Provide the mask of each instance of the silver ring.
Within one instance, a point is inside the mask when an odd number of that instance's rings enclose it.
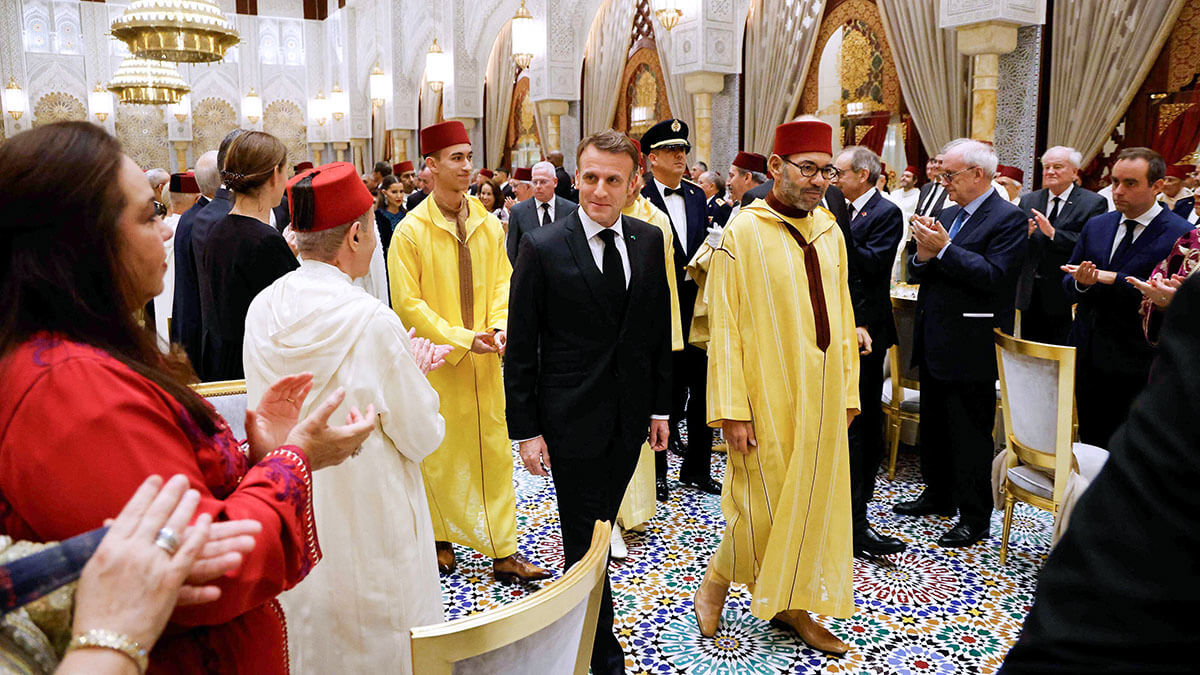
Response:
[[[173,556],[179,550],[180,542],[176,533],[170,528],[165,527],[160,529],[155,539],[154,544],[168,553],[168,555]]]

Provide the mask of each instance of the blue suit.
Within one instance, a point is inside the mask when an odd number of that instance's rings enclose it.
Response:
[[[1191,229],[1191,224],[1164,208],[1117,260],[1110,260],[1114,242],[1124,235],[1124,215],[1115,211],[1094,217],[1086,223],[1068,264],[1076,265],[1085,260],[1095,263],[1100,270],[1116,272],[1117,279],[1113,285],[1098,283],[1080,291],[1071,275],[1063,274],[1063,290],[1077,306],[1069,343],[1077,347],[1076,397],[1081,441],[1105,448],[1115,429],[1125,420],[1133,399],[1145,384],[1155,352],[1143,335],[1139,310],[1142,294],[1126,281],[1125,277],[1147,278],[1157,264],[1166,258],[1177,240]]]
[[[1195,202],[1195,196],[1191,196],[1177,200],[1173,209],[1172,210],[1175,214],[1186,220],[1193,210]]]
[[[993,329],[998,326],[1011,333],[1017,276],[1027,245],[1026,214],[992,190],[959,229],[941,256],[919,264],[914,253],[909,260],[909,276],[920,284],[915,320],[913,358],[920,369],[921,395],[920,454],[927,496],[939,506],[959,508],[961,521],[975,529],[987,528],[992,509],[990,470],[994,447],[992,436],[996,401],[994,384],[997,374]],[[949,232],[963,207],[955,205],[943,209],[937,220]]]

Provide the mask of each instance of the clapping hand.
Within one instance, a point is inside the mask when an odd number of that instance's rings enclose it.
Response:
[[[448,345],[435,345],[429,339],[416,337],[416,331],[413,327],[408,334],[414,360],[423,374],[427,374],[445,364],[445,357],[452,351],[452,347]]]
[[[724,228],[716,223],[707,228],[708,235],[705,241],[710,247],[715,249],[720,247],[721,239]]]
[[[1084,261],[1077,265],[1063,264],[1060,269],[1073,277],[1077,285],[1081,287],[1087,287],[1099,283],[1111,285],[1116,281],[1116,272],[1101,270],[1091,261]]]
[[[911,221],[911,230],[913,237],[917,244],[916,258],[919,262],[924,262],[935,257],[950,241],[948,233],[939,222],[928,216],[914,216]]]
[[[1169,305],[1178,289],[1186,277],[1175,273],[1168,280],[1161,277],[1152,277],[1147,283],[1131,276],[1126,276],[1126,281],[1136,288],[1157,307],[1161,309],[1165,308]]]
[[[256,409],[246,411],[245,426],[250,452],[251,463],[256,463],[266,454],[284,444],[289,434],[298,421],[302,404],[313,387],[313,376],[310,372],[287,376],[278,380],[265,392]]]
[[[1047,217],[1036,209],[1031,209],[1035,217],[1029,220],[1030,224],[1029,234],[1033,233],[1034,229],[1040,229],[1043,234],[1048,238],[1053,239],[1055,233],[1055,229],[1050,223]]]
[[[359,412],[358,407],[352,407],[346,418],[346,425],[335,427],[328,424],[329,417],[345,398],[345,389],[340,387],[293,429],[288,435],[287,444],[298,447],[305,452],[313,471],[336,465],[358,452],[362,444],[376,426],[376,413],[373,404],[369,405],[365,414]]]

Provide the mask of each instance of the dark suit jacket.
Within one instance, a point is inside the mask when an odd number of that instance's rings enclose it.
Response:
[[[855,273],[857,289],[851,283],[851,294],[855,312],[855,325],[866,327],[872,337],[872,350],[884,350],[897,342],[890,295],[892,268],[904,228],[903,212],[894,203],[877,190],[858,213],[850,214],[849,237],[846,237],[848,252],[853,249],[852,264]]]
[[[532,197],[513,206],[509,213],[508,230],[506,241],[506,247],[511,263],[515,265],[520,242],[524,235],[541,227],[541,215],[536,199]],[[577,204],[556,195],[554,205],[554,221],[560,220],[575,212]]]
[[[1194,208],[1195,200],[1195,196],[1190,196],[1179,200],[1178,199],[1172,211],[1186,220],[1192,212]]]
[[[578,202],[578,190],[573,187],[571,175],[567,173],[565,169],[557,166],[555,171],[557,182],[555,191],[557,196],[572,202]]]
[[[707,214],[710,225],[715,225],[723,227],[725,225],[732,210],[732,203],[718,196],[715,195],[707,201]]]
[[[507,422],[510,438],[525,439],[543,435],[551,451],[578,457],[599,457],[615,438],[626,452],[637,452],[647,435],[651,414],[669,415],[671,408],[670,308],[663,258],[663,235],[657,227],[622,215],[622,229],[632,271],[625,311],[614,308],[602,290],[603,277],[591,253],[577,211],[566,218],[524,235],[510,285],[507,351],[504,364]]]
[[[406,211],[411,212],[427,195],[426,193],[419,189],[410,194],[406,201]]]
[[[707,236],[707,201],[701,188],[683,179],[679,185],[684,191],[684,199],[687,218],[687,240],[682,242],[679,236],[674,237],[674,248],[675,270],[682,324],[685,336],[685,341],[690,328],[698,289],[697,285],[685,272],[686,267]],[[656,183],[647,178],[642,194],[670,218],[670,214]],[[673,232],[679,232],[672,221]]]
[[[275,216],[275,227],[281,234],[290,223],[290,208],[286,192],[284,196],[281,200],[280,204],[272,209]]]
[[[1055,673],[1062,674],[1196,672],[1200,637],[1192,618],[1200,608],[1200,585],[1193,582],[1200,565],[1200,491],[1194,488],[1200,481],[1200,424],[1200,383],[1194,375],[1200,371],[1200,276],[1194,274],[1180,289],[1168,309],[1158,355],[1148,384],[1131,408],[1127,422],[1113,435],[1106,465],[1076,505],[1068,531],[1051,552],[1040,573],[1036,597],[1021,634],[1000,671],[1004,675]]]
[[[203,197],[182,215],[176,229],[174,244],[175,268],[175,282],[173,299],[171,340],[182,345],[194,369],[199,372],[201,360],[202,329],[200,297],[192,239],[197,223],[208,223],[225,217],[232,208],[231,192],[221,187],[215,194],[213,201]]]
[[[765,199],[765,196],[769,193],[773,186],[773,179],[768,179],[766,182],[748,190],[742,195],[741,204],[743,207],[747,206],[756,199]]]
[[[1109,261],[1115,236],[1123,236],[1123,215],[1115,211],[1095,217],[1087,222],[1069,260],[1070,265],[1090,259],[1100,270],[1117,271],[1117,281],[1111,285],[1096,283],[1083,292],[1078,291],[1073,278],[1064,272],[1061,282],[1068,298],[1078,306],[1069,342],[1077,347],[1081,367],[1095,367],[1103,371],[1128,375],[1145,374],[1155,353],[1143,334],[1139,312],[1142,294],[1125,280],[1126,275],[1146,280],[1157,264],[1167,257],[1178,238],[1193,228],[1184,220],[1164,208],[1157,217],[1151,221],[1120,260]]]
[[[923,210],[920,208],[925,202],[930,192],[938,183],[931,181],[920,187],[919,190],[917,215],[924,215],[936,218],[940,215],[943,209],[953,205],[953,203],[947,203],[947,195],[944,186],[937,198],[931,206]]]
[[[998,327],[1010,334],[1012,330],[1016,275],[1027,244],[1027,220],[1023,212],[993,190],[961,228],[940,259],[934,258],[917,265],[915,252],[908,259],[909,276],[920,284],[915,320],[913,360],[916,365],[936,378],[949,381],[995,381],[997,372],[993,328]],[[954,205],[943,210],[938,220],[948,232],[961,207]]]
[[[1053,239],[1048,238],[1037,228],[1029,238],[1027,253],[1023,261],[1017,287],[1016,309],[1027,310],[1035,291],[1039,294],[1042,306],[1054,314],[1066,315],[1070,313],[1070,301],[1062,290],[1061,280],[1063,274],[1060,268],[1069,258],[1086,222],[1095,216],[1106,213],[1107,201],[1096,193],[1076,186],[1072,189],[1067,202],[1062,205],[1053,225],[1056,234]],[[1049,217],[1050,208],[1050,192],[1048,188],[1021,195],[1019,206],[1032,219],[1034,209]]]

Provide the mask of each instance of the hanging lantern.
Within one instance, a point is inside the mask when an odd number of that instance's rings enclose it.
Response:
[[[427,53],[426,68],[426,80],[431,90],[436,93],[441,92],[447,76],[449,65],[447,56],[434,38],[433,42]]]
[[[384,72],[379,63],[377,61],[369,75],[369,92],[374,106],[381,107],[391,95],[391,81]]]
[[[132,54],[141,58],[179,62],[209,62],[220,61],[228,48],[239,43],[238,33],[222,13],[215,0],[133,0],[121,17],[113,21],[110,34],[126,44]]]
[[[262,117],[263,113],[263,109],[261,97],[257,94],[252,86],[247,95],[243,98],[242,105],[243,116],[253,125],[257,124]]]
[[[106,88],[118,97],[120,103],[131,104],[165,105],[178,103],[184,94],[191,90],[173,65],[164,62],[148,60],[131,56],[125,58]]]
[[[683,12],[678,6],[677,0],[656,0],[656,5],[655,14],[662,26],[669,32],[676,26],[682,17]]]
[[[100,83],[97,83],[93,91],[89,93],[89,107],[93,115],[102,123],[113,113],[113,104],[111,94],[104,89]]]
[[[14,79],[10,75],[10,79],[4,93],[4,106],[14,121],[19,120],[26,110],[27,106],[25,95]]]
[[[535,38],[533,17],[525,5],[525,0],[521,0],[521,4],[511,22],[513,58],[516,65],[521,69],[528,69],[533,59],[532,45]]]

